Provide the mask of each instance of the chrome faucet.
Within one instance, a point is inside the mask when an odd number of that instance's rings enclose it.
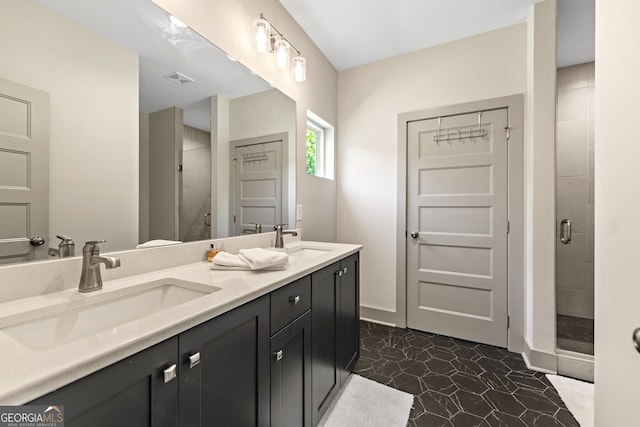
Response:
[[[288,225],[286,224],[279,224],[274,226],[274,230],[276,231],[275,246],[275,248],[284,248],[284,244],[283,237],[284,234],[289,234],[293,236],[297,236],[297,232],[295,231],[283,231],[283,226]]]
[[[78,291],[83,293],[90,292],[102,289],[102,281],[100,268],[100,264],[105,264],[106,269],[116,268],[120,266],[120,259],[116,257],[106,256],[100,256],[100,249],[99,244],[105,242],[105,240],[91,241],[86,242],[83,248],[83,259],[81,275]]]
[[[60,258],[75,256],[75,244],[73,240],[69,236],[65,235],[57,235],[57,237],[62,240],[59,244],[58,249],[53,248],[49,248],[48,252],[49,256],[56,256]]]
[[[244,229],[242,230],[242,234],[260,234],[262,231],[262,225],[257,223],[251,223],[254,225],[254,229]]]

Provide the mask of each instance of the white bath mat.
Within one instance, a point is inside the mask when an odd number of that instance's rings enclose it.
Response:
[[[562,376],[546,374],[546,376],[556,389],[562,400],[578,422],[581,427],[594,427],[594,384]]]
[[[406,427],[414,397],[410,394],[403,392],[353,374],[349,379],[347,383],[319,423],[319,427]]]

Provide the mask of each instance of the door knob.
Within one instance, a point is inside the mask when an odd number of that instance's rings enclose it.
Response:
[[[415,231],[411,233],[411,237],[415,239],[419,237],[419,233]]]
[[[43,237],[37,236],[32,236],[29,241],[30,245],[35,246],[40,246],[44,244],[45,243],[45,239]]]

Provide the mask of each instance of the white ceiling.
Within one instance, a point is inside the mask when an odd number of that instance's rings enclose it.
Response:
[[[478,34],[488,31],[526,21],[531,6],[540,0],[335,0],[310,1],[291,0],[279,0],[335,67],[339,71]],[[559,0],[558,13],[558,61],[560,67],[593,60],[595,0]]]
[[[141,111],[150,113],[174,106],[184,109],[184,124],[208,131],[210,127],[209,96],[218,95],[231,99],[270,89],[268,84],[239,63],[230,61],[226,54],[189,28],[182,28],[171,22],[167,13],[150,0],[34,0],[34,2],[135,53],[139,58],[140,86],[139,100]],[[179,72],[193,78],[194,82],[181,86],[163,77],[174,72]]]

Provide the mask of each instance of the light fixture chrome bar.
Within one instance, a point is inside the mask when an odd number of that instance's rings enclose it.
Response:
[[[278,35],[280,39],[284,40],[289,44],[290,48],[294,50],[297,54],[299,56],[301,56],[301,52],[284,36],[282,32],[281,32],[266,18],[265,18],[263,13],[260,13],[260,19],[261,19],[267,22],[272,30]],[[272,34],[271,45],[271,49],[273,49],[274,44],[276,40],[276,39]]]

